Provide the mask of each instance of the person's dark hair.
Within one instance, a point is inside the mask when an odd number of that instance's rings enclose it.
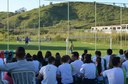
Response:
[[[48,59],[48,63],[52,64],[50,63],[55,62],[55,58],[52,56],[51,55]]]
[[[37,56],[38,57],[40,58],[41,57],[42,59],[43,55],[41,51],[38,51]]]
[[[118,66],[120,63],[120,57],[113,57],[112,62],[113,66]]]
[[[32,57],[30,53],[27,53],[26,56],[26,60],[28,61],[32,61]]]
[[[110,55],[113,53],[112,50],[113,49],[107,49],[107,54]]]
[[[16,57],[22,59],[25,57],[25,49],[22,47],[18,47],[16,50]]]
[[[95,53],[97,56],[101,57],[101,51],[96,51]]]
[[[60,64],[61,66],[61,58],[60,53],[57,52],[55,56],[55,65],[57,68]]]
[[[45,63],[42,52],[40,51],[38,51],[37,56],[38,61],[43,65],[41,66],[45,65]]]
[[[116,58],[116,54],[112,54],[110,57],[109,64],[109,69],[113,68],[112,60],[115,56]]]
[[[47,51],[45,55],[45,58],[48,58],[53,55],[52,54],[50,51]]]
[[[123,49],[120,49],[119,52],[120,56],[121,55],[124,53]]]
[[[60,53],[57,52],[55,56],[55,60],[56,59],[60,60],[61,58]]]
[[[87,63],[92,63],[91,56],[91,54],[86,54],[84,60],[85,58],[84,62]]]
[[[80,60],[84,61],[85,55],[89,52],[87,51],[89,50],[85,49],[83,54],[82,55],[82,59]]]
[[[72,52],[73,56],[77,58],[78,60],[79,56],[79,53],[77,52]]]
[[[32,58],[34,60],[38,60],[38,59],[37,55],[34,54]]]
[[[64,63],[68,62],[69,59],[70,61],[70,56],[68,55],[64,55],[61,59],[62,62]]]
[[[102,71],[102,66],[101,61],[101,57],[97,57],[96,61],[97,63],[97,67],[98,75],[100,75]]]

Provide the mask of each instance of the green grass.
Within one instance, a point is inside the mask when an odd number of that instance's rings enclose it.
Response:
[[[58,52],[62,55],[65,55],[66,51],[66,45],[65,41],[53,41],[51,42],[42,42],[41,45],[41,50],[43,53],[44,56],[46,54],[44,53],[48,50],[51,51],[53,56],[54,56],[56,52]],[[25,48],[26,49],[26,53],[28,53],[32,54],[32,55],[37,53],[38,51],[38,42],[30,42],[30,44],[28,46],[23,43],[25,42],[16,43],[18,42],[9,42],[9,44],[10,50],[14,50],[19,46],[21,46]],[[94,55],[95,49],[95,44],[93,43],[89,43],[80,41],[76,41],[72,43],[74,43],[74,51],[78,51],[80,54],[80,55],[82,54],[84,49],[88,49],[89,52],[87,53],[92,53],[90,54]],[[105,43],[97,43],[97,50],[100,50],[102,52],[102,56],[106,55],[106,51],[109,47],[109,44]],[[7,50],[7,42],[0,42],[0,50]],[[114,45],[113,43],[113,53],[118,54],[118,49],[119,51],[120,47],[119,45]],[[123,49],[127,49],[127,46],[124,46]],[[69,55],[71,55],[70,53],[69,51]],[[70,46],[70,43],[69,44]]]

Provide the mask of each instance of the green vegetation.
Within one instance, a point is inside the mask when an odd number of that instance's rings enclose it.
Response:
[[[86,29],[92,27],[90,26],[94,26],[95,18],[95,3],[91,3],[87,2],[86,3],[82,2],[71,2],[70,5],[69,13],[70,19],[70,24],[73,28],[78,29]],[[41,10],[40,13],[41,25],[40,25],[41,27],[46,26],[44,27],[49,27],[53,28],[52,25],[54,25],[54,27],[63,29],[64,28],[68,28],[63,24],[67,24],[68,13],[67,6],[68,8],[68,4],[66,3],[60,3],[58,4],[54,4],[46,6],[42,6],[40,10]],[[10,13],[9,17],[10,27],[11,28],[13,28],[15,23],[15,27],[18,28],[35,28],[33,27],[38,28],[39,10],[37,7],[36,9],[30,10],[32,11],[23,12],[19,14]],[[108,25],[119,24],[120,22],[120,7],[116,6],[103,4],[97,3],[97,13],[96,11],[97,19],[97,25]],[[127,13],[128,13],[128,9],[123,7],[122,9],[123,11],[122,13],[123,23],[127,23],[128,22],[128,18]],[[1,20],[3,24],[6,24],[6,19],[7,21],[6,14],[7,13],[0,13],[0,22]]]
[[[56,52],[58,52],[62,55],[66,54],[66,45],[65,41],[50,41],[48,42],[42,42],[41,45],[41,50],[43,53],[44,56],[46,54],[44,53],[48,50],[50,50],[52,52],[53,56],[54,56]],[[83,41],[75,41],[73,42],[74,46],[74,51],[78,51],[80,54],[80,55],[82,54],[84,49],[88,49],[90,54],[94,55],[95,49],[94,50],[95,45],[94,43],[90,43]],[[10,47],[10,50],[15,50],[18,46],[22,46],[25,47],[26,51],[26,53],[36,54],[38,51],[38,43],[36,42],[31,42],[28,46],[24,44],[24,42],[19,43],[15,42],[11,42],[9,43]],[[97,43],[97,50],[101,50],[102,54],[102,56],[106,55],[106,49],[110,48],[109,47],[109,44],[106,43],[106,44]],[[6,50],[7,48],[7,42],[0,42],[0,50]],[[115,45],[111,47],[113,47],[113,53],[118,54],[118,49],[119,51],[120,47],[119,45]],[[127,49],[127,46],[125,46],[124,49]],[[68,53],[70,55],[71,55],[69,51]],[[70,47],[70,42],[69,45]]]
[[[0,42],[0,50],[6,50],[8,38],[7,27],[7,20],[10,20],[9,21],[9,39],[10,49],[14,49],[19,46],[22,46],[26,48],[27,52],[29,52],[33,54],[36,54],[38,50],[38,44],[37,42],[39,38],[38,33],[39,35],[39,29],[38,31],[39,25],[39,8],[35,8],[35,9],[29,11],[25,11],[20,13],[14,13],[10,12],[9,14],[9,18],[7,19],[7,13],[5,12],[0,12]],[[40,11],[40,23],[41,28],[40,32],[42,43],[41,49],[44,53],[48,50],[52,50],[54,56],[56,52],[60,52],[62,56],[66,53],[65,48],[66,44],[65,41],[68,36],[68,9],[67,11],[68,4],[66,3],[56,3],[58,4],[53,4],[46,6],[41,6]],[[69,39],[74,41],[74,46],[75,46],[74,50],[80,52],[81,55],[83,51],[86,48],[90,51],[88,52],[94,55],[95,43],[95,33],[93,33],[87,30],[85,33],[85,29],[90,29],[95,23],[95,3],[91,3],[87,2],[86,3],[80,2],[70,2],[70,4],[69,15],[70,23],[69,28],[70,26],[69,36],[74,37]],[[96,13],[97,17],[97,25],[113,25],[120,24],[120,7],[118,6],[97,3],[97,9]],[[127,49],[127,45],[128,35],[127,33],[121,33],[123,34],[117,33],[113,33],[112,36],[112,47],[114,51],[114,53],[117,53],[120,48],[120,44],[122,41],[122,45],[123,49]],[[104,39],[100,38],[97,38],[97,49],[102,51],[103,55],[103,57],[106,53],[106,49],[110,48],[109,47],[110,41],[110,34],[103,33],[98,31],[97,36],[98,37],[104,37]],[[27,35],[28,36],[32,39],[32,41],[29,46],[24,45],[24,42],[18,43],[14,42],[16,41],[16,37],[20,37],[24,39]],[[122,23],[128,23],[128,15],[127,17],[128,12],[128,8],[122,8]],[[75,38],[76,37],[80,37],[79,38]]]

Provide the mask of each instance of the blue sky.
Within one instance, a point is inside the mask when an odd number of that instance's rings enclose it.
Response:
[[[13,12],[18,9],[24,7],[28,10],[32,10],[31,9],[39,7],[39,2],[38,1],[40,0],[9,0],[9,11],[12,11]],[[110,2],[114,3],[112,2],[117,3],[128,3],[128,0],[69,0],[71,1],[76,1],[91,2],[95,2],[93,1],[100,2]],[[0,11],[7,11],[7,0],[0,0]],[[47,5],[52,1],[53,1],[53,3],[60,1],[63,1],[61,0],[45,0],[41,0],[41,5],[43,5],[43,4]],[[69,1],[67,0],[63,0],[64,1]]]

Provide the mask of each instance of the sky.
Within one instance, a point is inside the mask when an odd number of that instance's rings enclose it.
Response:
[[[33,8],[38,8],[39,6],[39,0],[8,0],[9,2],[9,11],[11,12],[15,12],[15,10],[17,10],[23,7],[24,7],[28,10],[35,9]],[[127,3],[128,5],[128,0],[40,0],[42,6],[43,4],[47,5],[51,2],[56,3],[62,2],[65,1],[63,2],[71,1],[75,1],[90,2],[95,2],[93,1],[100,2],[104,2],[119,3]],[[0,12],[3,11],[7,11],[7,0],[0,0]]]

